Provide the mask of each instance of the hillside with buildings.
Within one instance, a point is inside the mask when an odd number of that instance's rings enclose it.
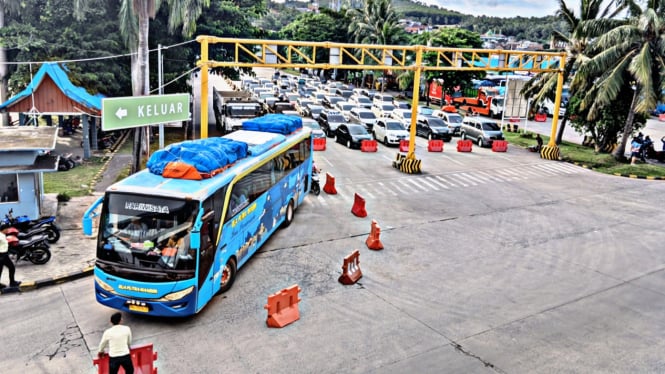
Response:
[[[467,15],[432,5],[428,5],[423,2],[407,0],[393,0],[394,7],[401,16],[400,24],[408,33],[413,34],[431,32],[443,27],[458,27],[479,33],[484,43],[484,48],[490,48],[518,50],[547,50],[552,49],[551,32],[556,29],[563,30],[564,26],[559,20],[552,16],[542,17],[523,17],[505,18]],[[262,28],[278,31],[292,21],[299,14],[303,12],[317,12],[325,8],[337,11],[350,8],[361,8],[365,2],[361,0],[320,0],[309,2],[303,1],[269,2],[270,13],[257,22]],[[553,48],[558,49],[563,46],[559,45]]]

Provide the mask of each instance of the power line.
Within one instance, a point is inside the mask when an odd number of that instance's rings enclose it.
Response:
[[[132,53],[100,57],[87,58],[81,59],[62,60],[52,61],[31,61],[9,62],[5,62],[0,64],[7,65],[29,65],[33,64],[56,63],[67,63],[86,62],[103,60],[120,58],[129,57],[136,54],[137,56],[138,52],[134,52]],[[168,46],[162,47],[162,49],[167,49],[176,47],[187,44],[192,42],[196,42],[196,39],[192,39],[184,42],[178,43]],[[149,53],[157,51],[159,49],[151,49]]]

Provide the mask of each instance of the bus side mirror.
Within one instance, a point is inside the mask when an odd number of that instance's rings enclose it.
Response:
[[[97,199],[85,212],[82,219],[82,230],[84,234],[88,236],[92,236],[93,226],[93,218],[99,214],[94,212],[103,200],[103,196]]]

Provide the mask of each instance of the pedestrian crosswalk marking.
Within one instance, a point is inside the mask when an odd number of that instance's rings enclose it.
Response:
[[[548,178],[554,178],[558,176],[589,172],[589,170],[570,164],[546,162],[480,170],[468,170],[444,173],[439,175],[431,174],[424,176],[417,176],[401,177],[394,179],[384,179],[379,182],[368,182],[366,178],[361,182],[355,183],[350,179],[337,186],[338,195],[328,195],[323,193],[318,196],[311,195],[307,198],[310,203],[326,206],[338,204],[350,204],[353,200],[353,194],[357,193],[366,199],[374,199],[389,196],[393,197],[435,192],[459,188],[466,188],[481,185],[487,185],[531,179]]]

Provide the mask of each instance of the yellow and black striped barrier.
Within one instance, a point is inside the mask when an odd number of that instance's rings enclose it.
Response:
[[[397,153],[396,159],[392,163],[394,167],[403,172],[409,174],[416,174],[421,173],[421,160],[417,159],[411,159],[407,158],[405,154]]]
[[[541,149],[540,153],[540,157],[547,160],[560,160],[560,151],[558,147],[556,146],[543,146]]]

